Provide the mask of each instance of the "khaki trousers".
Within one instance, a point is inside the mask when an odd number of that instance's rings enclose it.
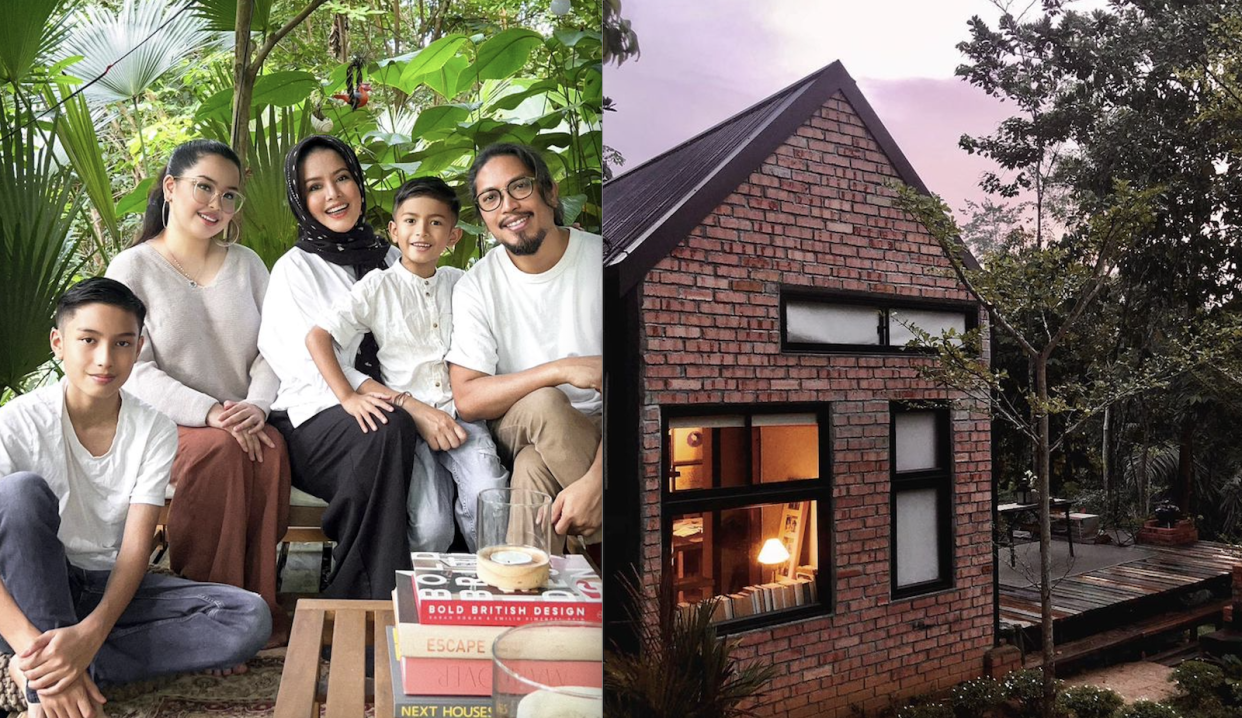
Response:
[[[545,387],[535,391],[515,403],[505,415],[489,424],[502,459],[513,466],[511,484],[514,488],[524,488],[542,491],[555,498],[561,490],[581,478],[593,464],[601,439],[601,416],[587,416],[574,408],[565,394],[554,387]],[[552,549],[555,554],[564,553],[564,539],[553,532]],[[587,540],[597,542],[603,534],[599,531]]]

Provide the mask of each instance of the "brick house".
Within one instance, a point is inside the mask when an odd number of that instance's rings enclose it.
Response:
[[[669,570],[679,604],[717,598],[719,630],[742,639],[741,656],[779,665],[762,715],[817,716],[884,709],[900,697],[933,691],[984,673],[996,632],[989,421],[984,413],[950,406],[951,393],[921,377],[918,368],[932,358],[905,347],[911,323],[938,334],[941,327],[973,328],[985,317],[952,275],[944,252],[920,225],[894,207],[894,180],[928,191],[839,61],[605,184],[606,430],[607,471],[605,501],[608,619],[622,615],[618,577],[635,565],[650,586]],[[760,562],[760,552],[775,540],[785,550],[775,563]]]

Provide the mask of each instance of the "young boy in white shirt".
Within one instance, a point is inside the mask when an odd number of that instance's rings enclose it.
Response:
[[[363,432],[376,429],[376,421],[387,423],[385,412],[398,408],[410,413],[424,441],[416,448],[419,460],[409,491],[408,534],[411,551],[444,551],[452,541],[454,512],[470,551],[475,551],[476,498],[483,489],[507,486],[508,478],[485,422],[457,422],[445,360],[452,331],[452,289],[464,272],[456,268],[436,266],[443,252],[457,243],[463,231],[456,226],[461,205],[454,191],[440,178],[424,177],[407,181],[396,194],[389,232],[401,251],[401,262],[365,275],[308,333],[306,342],[312,358],[344,409],[357,419]],[[386,392],[360,393],[354,390],[342,370],[333,345],[344,346],[367,331],[373,333],[379,347],[379,363]],[[456,509],[452,503],[453,481],[457,488]]]
[[[64,371],[63,381],[16,398],[0,408],[0,659],[7,696],[26,699],[31,718],[47,715],[68,718],[97,717],[105,700],[96,684],[130,682],[168,673],[230,668],[245,662],[262,647],[270,632],[270,613],[260,596],[237,588],[146,573],[158,519],[177,446],[176,424],[122,389],[139,353],[145,306],[125,285],[110,279],[92,278],[79,283],[60,299],[50,341]]]

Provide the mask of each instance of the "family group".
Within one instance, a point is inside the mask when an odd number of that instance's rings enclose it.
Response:
[[[290,150],[285,166],[288,201],[299,228],[298,242],[268,270],[254,252],[236,242],[243,170],[236,154],[225,144],[199,139],[178,146],[152,189],[140,234],[100,277],[83,280],[61,297],[49,338],[64,379],[0,406],[0,709],[28,707],[30,717],[85,718],[100,715],[105,698],[98,687],[182,671],[240,671],[255,651],[287,641],[289,619],[276,600],[277,546],[287,527],[290,485],[327,501],[322,530],[335,542],[328,598],[387,598],[412,551],[445,551],[457,538],[474,551],[475,500],[483,489],[510,485],[549,493],[555,534],[599,538],[602,513],[602,242],[600,237],[565,225],[557,184],[536,148],[502,143],[481,149],[467,176],[468,195],[497,245],[465,272],[438,262],[461,239],[459,193],[438,177],[416,177],[397,189],[386,241],[369,225],[363,170],[352,148],[332,136],[311,136]],[[147,572],[156,528],[169,485],[176,489],[167,520],[171,574]]]

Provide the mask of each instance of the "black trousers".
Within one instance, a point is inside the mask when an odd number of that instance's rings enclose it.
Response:
[[[389,423],[379,425],[378,431],[363,433],[355,419],[338,405],[321,412],[294,429],[284,412],[273,412],[268,421],[283,434],[290,454],[293,486],[328,502],[323,521],[324,533],[336,542],[333,570],[324,596],[330,598],[369,599],[389,599],[395,584],[395,571],[412,568],[407,538],[407,498],[409,485],[416,462],[415,447],[421,439],[409,414],[399,410],[388,414]]]

